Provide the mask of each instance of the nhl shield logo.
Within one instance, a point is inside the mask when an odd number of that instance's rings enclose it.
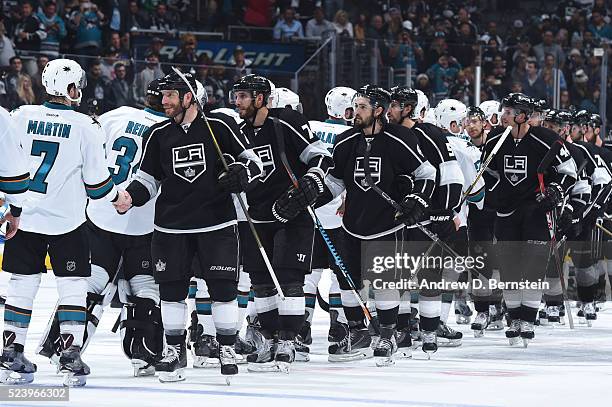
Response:
[[[514,186],[518,185],[521,182],[526,179],[527,175],[527,156],[520,156],[504,155],[504,174],[508,181]]]
[[[206,171],[206,162],[204,152],[204,146],[201,144],[194,144],[172,148],[173,160],[173,170],[174,174],[188,182],[192,183],[201,175]]]
[[[364,191],[370,190],[370,187],[366,181],[365,177],[364,164],[364,157],[357,157],[355,163],[354,178],[354,182]],[[381,168],[381,157],[370,157],[369,160],[370,170],[370,174],[375,185],[380,182]]]
[[[76,262],[74,261],[67,261],[66,266],[66,270],[71,272],[76,270]]]
[[[270,144],[269,144],[257,147],[254,147],[253,150],[260,158],[263,164],[263,170],[261,175],[259,179],[260,182],[264,183],[270,176],[275,170],[275,164],[271,146]]]

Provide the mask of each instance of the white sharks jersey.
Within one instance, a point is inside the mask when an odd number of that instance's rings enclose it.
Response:
[[[48,102],[42,105],[25,105],[12,112],[18,139],[23,149],[30,154],[29,160],[31,180],[24,204],[20,226],[21,230],[48,235],[60,235],[74,230],[86,221],[85,210],[88,198],[95,200],[103,198],[109,201],[115,198],[117,191],[106,165],[103,143],[104,137],[100,124],[93,118],[75,111],[69,106]]]
[[[18,135],[12,119],[6,110],[0,108],[0,200],[6,200],[7,204],[12,204],[20,208],[28,190],[30,179],[29,171],[30,167],[29,158],[26,153],[21,147],[18,139]]]
[[[464,182],[462,193],[465,193],[471,184],[475,181],[480,165],[481,151],[467,140],[465,138],[452,135],[447,133],[447,138],[452,148],[463,174]],[[460,220],[460,226],[467,226],[468,210],[469,212],[468,202],[476,205],[478,209],[482,209],[484,204],[485,183],[482,176],[478,181],[468,197],[462,205],[458,216]]]
[[[312,131],[325,145],[331,153],[333,149],[335,141],[337,135],[351,128],[345,125],[318,121],[309,121],[309,124]],[[325,205],[315,210],[317,216],[325,229],[334,229],[342,226],[342,217],[337,214],[337,210],[341,206],[344,194],[341,194]]]
[[[125,189],[132,179],[138,167],[142,153],[142,136],[149,127],[166,119],[166,115],[147,108],[143,110],[127,106],[123,106],[101,115],[98,119],[105,134],[106,164],[116,185],[121,189]],[[153,232],[153,227],[155,204],[154,198],[141,207],[135,207],[123,215],[118,214],[110,202],[93,201],[88,205],[87,214],[90,220],[99,228],[111,232],[128,235],[143,235]]]

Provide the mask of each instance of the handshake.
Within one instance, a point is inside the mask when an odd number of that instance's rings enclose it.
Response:
[[[132,206],[132,199],[130,195],[127,191],[123,190],[118,190],[117,197],[113,204],[114,207],[119,214],[125,214]]]

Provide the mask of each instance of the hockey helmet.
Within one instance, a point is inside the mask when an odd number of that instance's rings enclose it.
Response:
[[[81,100],[82,96],[81,90],[87,86],[86,73],[77,62],[69,59],[56,59],[48,62],[45,66],[41,75],[41,81],[48,95],[64,97],[73,102],[79,104]],[[74,85],[78,92],[78,97],[73,99],[69,95],[69,89],[70,85]]]
[[[346,120],[351,120],[353,117],[346,117],[346,113],[347,109],[353,109],[353,103],[352,105],[353,98],[356,93],[354,89],[346,87],[335,87],[328,91],[325,98],[325,103],[327,108],[327,112],[330,117]]]
[[[441,128],[445,129],[453,134],[458,134],[451,131],[451,125],[454,121],[459,126],[461,126],[464,118],[467,116],[467,107],[460,101],[453,99],[446,99],[439,102],[435,109],[436,121]]]
[[[415,108],[411,115],[413,120],[420,119],[424,119],[426,114],[430,109],[430,104],[428,99],[426,95],[420,90],[416,89],[417,96],[418,100]]]

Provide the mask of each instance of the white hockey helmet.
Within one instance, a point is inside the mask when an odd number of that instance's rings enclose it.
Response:
[[[202,106],[206,105],[208,101],[208,97],[206,89],[200,81],[196,80],[196,99],[200,102]]]
[[[416,120],[421,119],[422,121],[425,117],[425,115],[430,108],[430,104],[428,99],[426,95],[420,90],[416,89],[418,99],[417,104],[414,109],[411,115],[411,119]]]
[[[277,98],[276,91],[276,87],[274,83],[271,80],[267,79],[270,85],[271,91],[269,97],[268,95],[267,107],[269,108],[273,108],[276,102],[275,103],[276,96]]]
[[[212,110],[212,113],[222,113],[227,115],[233,118],[236,122],[238,124],[242,123],[243,120],[240,118],[239,113],[232,109],[228,108],[218,108],[214,110]]]
[[[445,129],[453,134],[460,134],[458,133],[453,133],[450,128],[453,121],[459,126],[462,126],[462,123],[467,114],[467,107],[460,101],[453,99],[446,99],[439,102],[435,109],[436,120],[441,128]]]
[[[81,90],[87,86],[86,73],[77,62],[69,59],[56,59],[48,62],[45,66],[41,75],[41,80],[47,94],[54,96],[59,96],[64,97],[73,102],[79,104],[81,100],[82,96]],[[78,96],[75,100],[69,96],[68,86],[74,84],[78,92]]]
[[[346,87],[335,87],[328,91],[325,98],[325,102],[327,109],[328,116],[338,119],[347,120],[352,120],[352,117],[346,117],[346,109],[353,109],[353,105],[352,101],[356,92],[354,89]]]
[[[435,109],[431,109],[431,108],[427,110],[423,118],[423,122],[425,123],[429,123],[438,126],[438,123],[436,119],[435,111]]]
[[[275,108],[283,108],[288,106],[297,111],[303,114],[303,108],[299,96],[288,88],[281,87],[273,89],[273,98],[272,103],[270,107]]]
[[[480,104],[479,107],[485,114],[485,118],[491,126],[495,126],[499,125],[500,121],[500,103],[493,100],[488,100],[490,101],[485,101]],[[492,119],[495,114],[495,122],[492,122]]]

